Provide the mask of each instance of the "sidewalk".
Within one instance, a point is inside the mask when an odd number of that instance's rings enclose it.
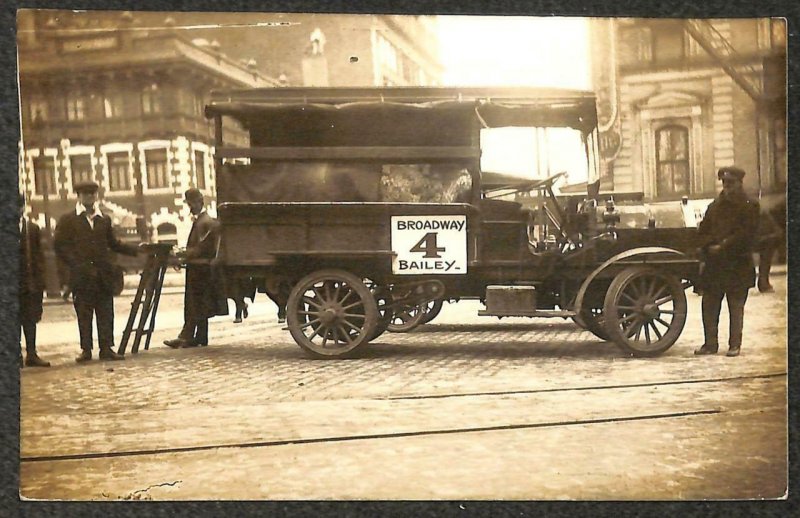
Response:
[[[166,272],[162,289],[162,294],[168,294],[183,293],[185,280],[183,271],[177,272],[171,269]],[[134,297],[136,293],[140,280],[140,274],[126,274],[124,278],[124,285],[123,290],[119,297]],[[65,302],[61,297],[45,297],[44,302],[45,305],[71,303],[71,300]]]

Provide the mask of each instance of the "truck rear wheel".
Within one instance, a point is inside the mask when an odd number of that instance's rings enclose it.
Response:
[[[686,321],[687,305],[684,289],[679,279],[669,273],[646,267],[632,267],[624,270],[615,277],[606,294],[603,311],[605,328],[612,340],[625,351],[636,356],[655,356],[664,352],[676,342],[682,331]]]
[[[395,309],[388,326],[388,331],[396,333],[403,333],[410,332],[421,324],[425,314],[421,305],[401,305]]]
[[[352,354],[361,346],[369,341],[374,334],[378,318],[376,299],[360,278],[344,270],[321,270],[310,274],[299,281],[292,290],[287,305],[287,324],[291,334],[299,346],[316,358],[330,358],[345,357]]]
[[[392,301],[391,292],[387,287],[371,285],[370,289],[376,302],[378,313],[377,322],[373,333],[369,340],[370,341],[374,340],[387,331],[393,315],[392,309],[389,307]]]
[[[442,299],[439,299],[429,302],[423,307],[423,311],[424,315],[420,324],[426,324],[430,322],[438,316],[442,308],[444,303]]]

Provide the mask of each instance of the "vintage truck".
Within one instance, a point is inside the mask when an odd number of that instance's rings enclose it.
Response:
[[[625,353],[652,357],[672,347],[685,326],[687,306],[685,291],[699,275],[699,263],[694,254],[695,228],[623,227],[613,202],[599,199],[596,188],[579,203],[564,205],[553,191],[564,172],[537,179],[517,179],[481,170],[481,131],[498,127],[569,128],[580,134],[582,155],[592,180],[598,175],[598,140],[595,98],[591,92],[558,89],[498,88],[387,87],[383,88],[274,88],[215,92],[205,114],[214,121],[218,211],[222,231],[218,259],[231,286],[245,279],[274,294],[283,292],[288,329],[298,345],[317,358],[350,356],[393,325],[401,325],[443,300],[473,298],[486,304],[480,315],[571,318],[604,340],[614,341]],[[524,192],[532,202],[525,205],[508,199],[508,192]]]

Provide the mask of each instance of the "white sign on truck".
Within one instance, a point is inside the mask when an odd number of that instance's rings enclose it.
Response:
[[[441,215],[439,216],[391,216],[391,247],[395,255],[392,266],[393,273],[400,275],[435,274],[467,274],[467,219],[465,215]]]

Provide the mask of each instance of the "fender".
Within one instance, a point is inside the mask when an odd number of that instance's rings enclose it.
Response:
[[[577,294],[573,308],[576,314],[580,314],[582,307],[583,300],[590,284],[602,271],[612,264],[620,260],[636,256],[657,253],[664,253],[673,254],[681,256],[687,255],[674,249],[663,247],[640,247],[627,250],[613,256],[604,262],[594,270],[590,274],[583,282]]]

